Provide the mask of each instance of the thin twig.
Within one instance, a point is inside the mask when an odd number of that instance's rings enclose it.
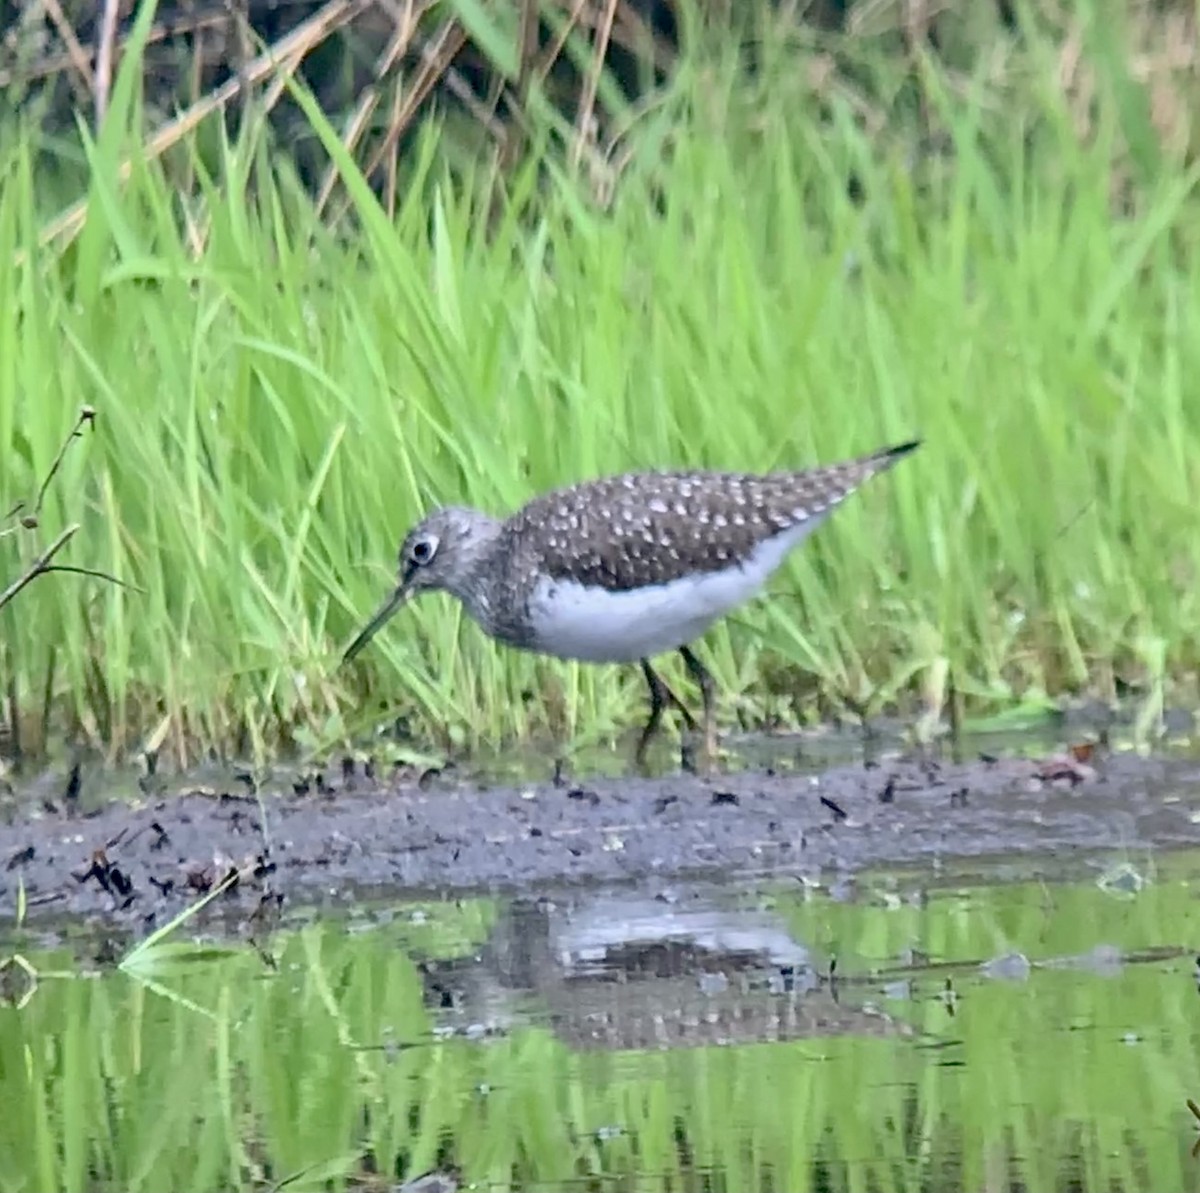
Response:
[[[89,405],[84,405],[81,409],[76,424],[64,440],[47,475],[39,488],[34,509],[20,519],[19,526],[7,527],[0,531],[0,539],[20,529],[35,529],[38,524],[45,496],[49,486],[57,473],[73,440],[81,436],[82,429],[85,424],[94,424],[95,410]],[[27,502],[21,498],[5,515],[4,522],[12,521],[27,508]]]
[[[52,561],[81,527],[77,522],[66,528],[43,554],[36,558],[26,571],[0,594],[0,610],[10,603],[22,590],[39,577],[53,573],[80,575],[104,580],[115,585],[137,592],[143,592],[138,587],[101,570],[69,565],[54,564]]]
[[[385,195],[386,207],[389,220],[395,219],[397,198],[400,148],[396,142],[387,158],[385,176]],[[401,82],[397,80],[393,88],[392,105],[389,127],[395,126],[399,119],[403,101],[403,90]]]
[[[421,46],[422,63],[417,75],[386,133],[368,161],[363,173],[367,177],[371,177],[403,133],[425,99],[467,40],[467,34],[453,17],[443,23],[432,37]],[[340,222],[352,205],[346,201],[333,221]]]
[[[374,80],[363,89],[357,105],[348,122],[343,138],[347,151],[353,153],[379,100],[381,85],[385,76],[390,72],[398,59],[407,52],[427,7],[424,3],[419,13],[415,10],[414,0],[407,0],[404,11],[396,11],[394,30],[374,67]],[[316,215],[320,218],[337,182],[338,172],[334,163],[329,162],[316,199]]]
[[[95,418],[95,409],[89,405],[84,405],[81,409],[75,426],[63,442],[50,468],[39,489],[32,515],[34,519],[39,519],[47,491],[59,470],[72,441],[81,437],[84,426],[94,426]]]
[[[80,43],[70,22],[67,18],[57,0],[43,0],[43,6],[47,15],[55,26],[63,42],[72,65],[83,85],[76,85],[76,89],[85,97],[91,94],[93,86],[93,80],[89,56]]]
[[[53,572],[75,574],[104,580],[117,586],[139,591],[135,586],[101,570],[78,566],[52,563],[55,557],[81,527],[76,523],[67,527],[27,569],[0,594],[0,610],[10,603],[26,586],[39,577]],[[58,473],[72,442],[81,437],[85,426],[94,426],[96,413],[92,406],[85,404],[81,408],[75,425],[63,441],[44,479],[39,487],[32,511],[21,516],[18,525],[0,530],[0,538],[20,528],[32,530],[37,528],[47,491]],[[26,502],[19,500],[6,517],[6,521],[14,519],[26,509]]]
[[[465,76],[455,65],[449,64],[444,73],[444,81],[448,90],[459,99],[481,125],[490,133],[503,149],[507,132],[506,125],[494,114],[498,101],[489,104],[479,100]],[[506,90],[502,88],[499,94],[503,94]]]
[[[146,40],[146,46],[156,45],[177,36],[192,33],[200,29],[223,28],[230,23],[231,18],[223,10],[202,14],[189,13],[159,21],[152,25]],[[75,64],[75,58],[69,53],[60,52],[48,55],[26,66],[16,66],[0,69],[0,88],[16,84],[29,84],[58,74]],[[87,51],[81,48],[82,53],[87,57]]]
[[[494,119],[502,99],[506,102],[511,125],[500,145],[499,159],[502,173],[506,173],[517,162],[528,141],[528,123],[526,117],[528,112],[530,91],[538,55],[540,24],[540,0],[521,0],[520,22],[518,32],[519,53],[518,74],[514,87],[506,88],[501,72],[494,72],[497,81],[488,94],[488,111]]]
[[[547,48],[540,63],[534,71],[534,81],[539,85],[544,85],[554,64],[562,53],[573,30],[578,23],[587,4],[587,0],[574,0],[572,9],[559,33]]]
[[[608,46],[616,14],[617,0],[609,0],[598,31],[592,61],[584,81],[583,93],[580,99],[576,136],[571,148],[570,167],[573,172],[579,167],[585,146],[591,138],[590,131],[593,125],[595,104],[600,76],[605,68]]]
[[[613,35],[613,43],[622,45],[640,58],[648,59],[649,64],[665,73],[670,71],[678,61],[678,51],[668,40],[656,32],[628,0],[618,0],[618,9]]]
[[[118,0],[105,0],[98,35],[94,88],[94,109],[96,130],[98,135],[107,109],[111,89],[113,54],[118,12]]]
[[[67,527],[41,555],[37,557],[26,571],[0,594],[0,609],[2,609],[14,599],[31,582],[48,571],[55,556],[61,551],[81,527],[77,522]]]
[[[12,663],[12,654],[11,645],[6,644],[5,651],[6,668],[8,672],[7,695],[7,712],[6,721],[9,739],[7,753],[19,768],[22,758],[22,745],[16,670]]]
[[[137,593],[144,594],[144,590],[129,582],[120,579],[109,573],[96,569],[72,565],[52,565],[42,569],[41,574],[56,573],[71,574],[100,579]]]

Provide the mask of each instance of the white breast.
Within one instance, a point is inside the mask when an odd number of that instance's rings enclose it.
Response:
[[[718,619],[757,595],[787,556],[824,518],[809,520],[761,544],[742,565],[639,589],[614,592],[561,580],[542,579],[535,588],[529,606],[536,636],[535,649],[558,657],[594,663],[635,661],[673,650],[698,638]]]

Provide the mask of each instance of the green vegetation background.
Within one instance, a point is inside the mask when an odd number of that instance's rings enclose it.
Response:
[[[15,578],[57,526],[83,524],[61,561],[111,572],[137,590],[70,575],[42,577],[1,613],[6,699],[28,745],[66,734],[115,752],[153,739],[183,762],[208,746],[247,752],[332,744],[402,714],[420,743],[492,743],[547,732],[595,741],[626,721],[644,699],[636,670],[563,666],[495,648],[444,598],[409,607],[352,670],[336,668],[341,648],[390,585],[396,545],[410,522],[435,501],[510,510],[539,489],[607,471],[691,464],[748,470],[813,465],[920,434],[923,451],[850,502],[788,566],[773,596],[711,633],[704,646],[725,696],[726,723],[791,724],[847,708],[939,715],[952,688],[979,715],[1071,695],[1195,698],[1198,281],[1191,61],[1166,54],[1178,29],[1138,5],[1078,2],[1005,25],[979,5],[957,30],[972,51],[951,62],[863,35],[824,40],[783,13],[763,14],[754,59],[698,24],[669,80],[624,112],[600,80],[623,134],[607,163],[576,151],[543,112],[519,162],[506,164],[458,117],[426,121],[381,200],[312,100],[295,97],[342,176],[337,201],[320,213],[252,111],[234,140],[209,121],[160,158],[148,158],[134,34],[97,140],[81,125],[76,155],[19,121],[0,140],[0,497],[4,509],[34,491],[84,403],[97,409],[95,436],[70,456],[47,496],[42,530],[0,537],[3,580]],[[66,179],[84,180],[88,217],[76,236],[40,243]]]

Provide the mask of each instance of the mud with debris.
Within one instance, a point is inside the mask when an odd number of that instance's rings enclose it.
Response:
[[[963,764],[902,756],[830,767],[817,775],[760,768],[707,778],[681,774],[655,779],[620,778],[496,787],[442,775],[381,775],[348,762],[319,774],[278,779],[255,790],[247,779],[201,788],[181,782],[177,791],[83,809],[68,791],[13,807],[0,832],[0,915],[10,923],[23,896],[29,918],[78,916],[142,931],[164,923],[200,896],[225,885],[216,902],[242,922],[282,903],[350,902],[369,893],[517,892],[547,884],[783,873],[831,878],[867,866],[1003,855],[1043,855],[1195,845],[1200,836],[1200,762],[1187,758],[1145,758],[1128,752],[1099,757],[1071,752],[1038,760],[987,757]]]

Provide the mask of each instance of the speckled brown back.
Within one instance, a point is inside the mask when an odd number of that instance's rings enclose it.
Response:
[[[763,475],[693,471],[628,474],[585,482],[539,496],[515,513],[506,526],[517,556],[555,579],[570,579],[616,592],[663,583],[689,574],[719,571],[746,558],[761,542],[805,522],[822,517],[873,474],[890,466],[918,445],[910,443],[854,460],[801,472],[782,472]]]

